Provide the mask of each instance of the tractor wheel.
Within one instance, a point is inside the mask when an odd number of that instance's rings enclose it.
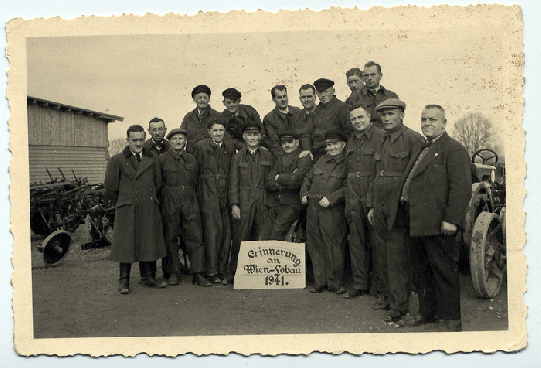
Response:
[[[484,298],[493,298],[499,294],[502,281],[505,276],[506,260],[506,252],[503,231],[498,214],[487,212],[482,212],[478,217],[473,228],[470,249],[470,270],[473,286],[479,297]]]
[[[489,196],[490,188],[486,182],[481,182],[473,185],[472,188],[473,193],[466,210],[465,227],[463,234],[463,240],[465,245],[467,246],[471,243],[472,230],[476,220],[479,214],[484,211],[490,211],[490,201]]]
[[[59,264],[63,260],[70,250],[71,236],[67,231],[63,230],[57,230],[52,233],[44,240],[42,244],[38,246],[38,250],[43,253],[44,261],[45,265],[50,266]]]

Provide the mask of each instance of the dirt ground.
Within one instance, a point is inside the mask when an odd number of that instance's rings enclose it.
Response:
[[[371,295],[349,300],[331,293],[311,294],[306,290],[234,290],[232,286],[214,285],[208,288],[191,285],[191,276],[185,275],[180,285],[163,289],[151,289],[138,284],[138,270],[136,264],[132,269],[130,281],[130,295],[118,295],[118,264],[108,261],[109,247],[81,251],[81,245],[90,240],[82,225],[72,236],[72,248],[60,266],[45,268],[41,254],[36,247],[41,240],[32,240],[32,265],[34,338],[83,337],[224,335],[238,334],[345,333],[438,331],[436,325],[427,325],[411,328],[397,328],[383,323],[383,312],[372,310],[374,299]],[[506,284],[495,299],[478,299],[475,295],[469,276],[461,275],[461,300],[463,331],[488,330],[506,330],[508,326],[508,309]],[[412,298],[411,309],[416,309],[416,298]]]

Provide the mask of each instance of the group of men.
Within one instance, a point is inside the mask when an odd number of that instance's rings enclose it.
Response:
[[[154,287],[179,284],[182,265],[179,258],[179,245],[187,252],[194,283],[203,286],[220,283],[226,285],[234,281],[241,241],[250,240],[284,240],[294,224],[305,231],[307,251],[312,264],[314,283],[308,290],[312,293],[329,291],[350,299],[370,293],[376,296],[375,309],[385,310],[384,320],[407,327],[442,320],[441,324],[454,332],[461,329],[457,233],[461,228],[471,193],[469,157],[464,147],[446,134],[445,110],[440,105],[426,105],[421,116],[421,130],[426,138],[403,125],[406,104],[393,92],[381,86],[381,65],[368,61],[363,69],[353,68],[345,74],[351,94],[344,103],[336,98],[333,80],[322,78],[300,87],[299,96],[303,109],[289,105],[286,86],[278,85],[270,89],[275,108],[261,120],[253,106],[241,104],[241,92],[231,87],[222,92],[225,111],[219,113],[209,106],[211,91],[206,85],[195,86],[191,95],[196,108],[185,116],[181,126],[167,133],[164,121],[156,117],[149,122],[150,139],[146,141],[143,126],[131,126],[127,132],[128,147],[109,161],[105,181],[105,190],[116,202],[115,226],[110,259],[120,263],[119,293],[129,293],[130,264],[138,261],[143,285]],[[411,290],[419,294],[419,314],[407,314]],[[345,285],[345,259],[348,252],[352,281]],[[163,279],[156,280],[156,260],[162,258]]]

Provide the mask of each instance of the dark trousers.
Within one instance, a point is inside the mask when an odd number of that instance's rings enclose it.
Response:
[[[270,208],[264,213],[261,232],[260,240],[275,240],[284,241],[288,232],[290,231],[294,222],[299,219],[301,211],[287,204],[280,204],[282,205]]]
[[[216,209],[212,211],[204,212],[202,214],[203,238],[204,238],[206,261],[206,273],[209,275],[227,275],[227,269],[231,247],[231,215],[229,209],[226,207],[222,209]]]
[[[318,286],[326,286],[329,288],[339,289],[342,285],[343,279],[347,225],[344,213],[344,205],[340,204],[332,207],[326,208],[321,207],[318,203],[312,203],[317,199],[311,199],[308,206],[307,215],[307,247],[311,258],[315,284]]]
[[[235,275],[238,262],[238,254],[240,250],[241,241],[254,240],[259,240],[260,236],[262,219],[263,215],[266,210],[265,206],[261,202],[257,201],[248,206],[241,206],[241,216],[240,220],[233,219],[233,235],[231,249],[230,274]]]
[[[352,208],[345,213],[349,227],[349,249],[351,268],[353,283],[353,288],[360,290],[368,291],[370,286],[370,244],[371,230],[367,218],[367,211],[359,200],[357,208]]]
[[[179,257],[179,245],[178,238],[180,235],[186,246],[190,262],[190,268],[192,273],[199,273],[204,272],[204,260],[205,254],[202,239],[201,221],[198,213],[193,213],[183,214],[179,208],[174,214],[164,219],[165,231],[165,238],[167,254],[162,260],[163,267],[167,274],[175,273],[179,274],[181,265]]]
[[[384,284],[385,296],[389,299],[390,308],[405,313],[408,311],[409,299],[411,288],[411,274],[410,251],[408,243],[409,237],[407,234],[407,209],[400,204],[394,225],[389,230],[389,215],[381,208],[374,207],[374,238],[377,263]]]
[[[433,236],[414,237],[411,239],[412,257],[414,281],[418,290],[419,300],[419,313],[424,316],[448,320],[461,320],[460,301],[460,289],[458,263],[458,252],[459,246],[454,236]]]

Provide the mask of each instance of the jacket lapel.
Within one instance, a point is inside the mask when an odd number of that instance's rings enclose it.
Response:
[[[413,177],[417,176],[425,170],[433,161],[437,159],[438,156],[442,154],[442,144],[447,137],[445,132],[443,136],[442,136],[433,143],[432,146],[428,147],[428,151],[421,160],[413,174]]]
[[[141,155],[142,158],[140,162],[137,170],[135,173],[135,178],[139,177],[148,167],[154,164],[154,159],[151,157],[145,155]]]

